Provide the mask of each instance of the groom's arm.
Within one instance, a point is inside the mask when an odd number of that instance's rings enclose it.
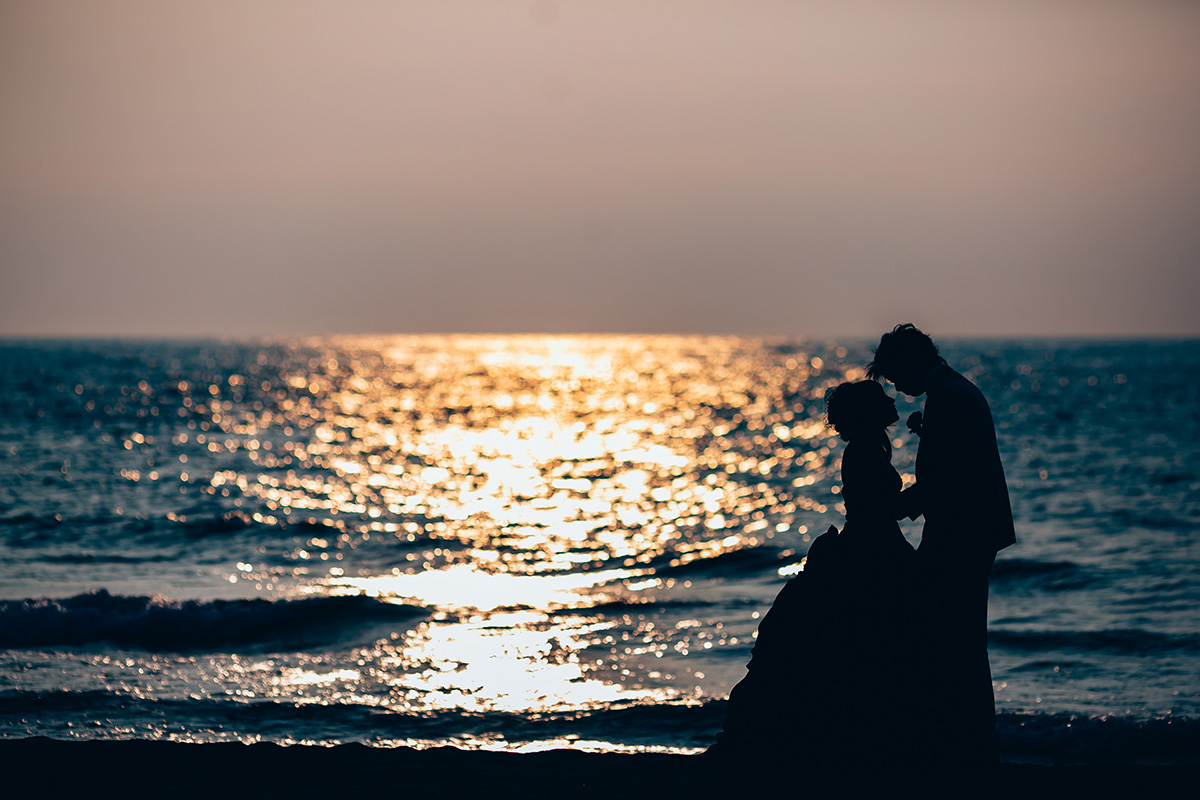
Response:
[[[915,521],[923,513],[924,505],[922,494],[917,483],[899,493],[894,510],[894,516],[897,520],[908,518]],[[908,417],[907,424],[911,433],[921,438],[921,444],[918,450],[918,460],[919,462],[920,447],[926,447],[925,440],[925,425],[924,414],[920,411],[915,411]]]

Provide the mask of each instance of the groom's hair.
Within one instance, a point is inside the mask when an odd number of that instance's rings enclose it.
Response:
[[[883,335],[878,346],[874,352],[874,358],[867,366],[867,375],[870,379],[881,380],[888,376],[894,376],[911,368],[944,361],[932,339],[909,322],[894,327],[892,331]]]

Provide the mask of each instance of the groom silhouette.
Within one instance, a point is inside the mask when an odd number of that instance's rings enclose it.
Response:
[[[917,691],[924,692],[921,760],[951,772],[993,767],[997,759],[994,698],[987,654],[988,577],[997,551],[1016,543],[1012,514],[989,405],[977,386],[948,366],[930,337],[910,324],[901,324],[883,335],[866,372],[871,379],[886,379],[910,397],[926,395],[924,411],[911,415],[908,426],[921,437],[916,462],[916,483],[901,494],[896,518],[924,516],[922,539],[917,554],[922,587],[919,593],[928,660]]]

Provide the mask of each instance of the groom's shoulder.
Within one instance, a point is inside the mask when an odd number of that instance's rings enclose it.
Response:
[[[988,407],[987,401],[981,390],[967,377],[947,366],[943,366],[938,375],[936,386],[932,385],[929,393],[930,399],[938,398],[934,405],[959,407],[964,406],[979,406],[982,410]]]
[[[965,376],[943,363],[934,373],[929,380],[928,390],[930,395],[941,394],[946,395],[964,393],[975,394],[980,390]]]
[[[948,385],[955,390],[967,392],[971,394],[982,394],[975,383],[966,376],[952,369],[947,368],[950,374],[948,381]]]

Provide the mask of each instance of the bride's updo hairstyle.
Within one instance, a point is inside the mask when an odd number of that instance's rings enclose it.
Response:
[[[826,397],[826,416],[828,421],[842,438],[849,441],[850,437],[861,432],[870,433],[874,430],[881,430],[887,428],[878,424],[880,403],[887,399],[887,394],[881,384],[874,380],[867,379],[862,381],[842,383],[828,393]]]

